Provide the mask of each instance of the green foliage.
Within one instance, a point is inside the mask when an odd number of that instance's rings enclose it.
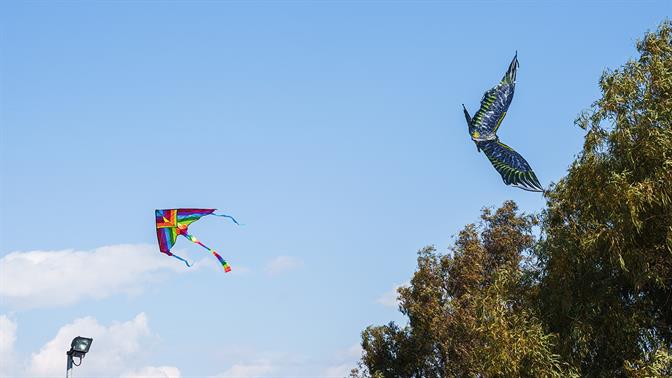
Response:
[[[656,33],[649,33],[636,45],[641,55],[637,61],[631,61],[619,70],[606,72],[601,79],[602,98],[577,120],[577,124],[587,130],[583,150],[564,178],[547,193],[547,209],[543,215],[543,238],[537,251],[543,276],[539,296],[544,318],[551,332],[559,334],[560,353],[586,376],[624,376],[626,372],[624,361],[642,361],[644,355],[660,347],[670,347],[672,339],[672,25],[665,21]]]
[[[493,214],[485,208],[480,225],[468,225],[459,235],[450,255],[439,255],[432,246],[421,250],[418,255],[418,268],[409,287],[399,288],[401,312],[409,317],[409,324],[402,328],[393,323],[384,326],[368,327],[363,333],[364,364],[369,372],[387,377],[510,376],[571,376],[570,372],[553,352],[553,336],[545,333],[540,322],[528,308],[527,300],[530,289],[520,267],[524,252],[529,250],[535,243],[531,228],[537,222],[534,217],[517,214],[517,206],[512,202],[507,202]]]
[[[647,353],[645,357],[634,362],[626,361],[625,368],[628,376],[637,378],[652,377],[672,377],[672,355],[666,348],[662,348],[650,353]]]
[[[507,202],[494,213],[485,208],[479,225],[469,224],[461,231],[449,255],[440,255],[430,246],[418,253],[418,267],[409,286],[399,290],[401,312],[408,317],[408,325],[369,326],[362,334],[363,358],[350,377],[463,377],[537,376],[646,377],[672,376],[672,178],[672,22],[666,21],[654,32],[648,33],[637,45],[640,57],[617,70],[605,72],[599,81],[603,96],[575,122],[587,131],[583,149],[569,169],[568,174],[546,193],[547,206],[539,218],[518,213],[515,203]],[[533,238],[532,228],[540,221],[541,240]]]

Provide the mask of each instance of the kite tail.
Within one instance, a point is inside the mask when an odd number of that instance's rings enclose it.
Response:
[[[214,215],[216,216],[228,218],[232,220],[235,224],[240,226],[240,223],[233,217],[229,215],[223,214],[219,214],[213,213],[210,215]]]
[[[212,251],[213,255],[217,258],[224,269],[227,273],[231,271],[231,267],[228,264],[219,254],[214,251]]]
[[[206,249],[213,253],[213,255],[217,258],[224,269],[227,273],[231,271],[231,268],[225,260],[214,250],[208,247],[202,243],[195,237],[192,235],[188,234],[184,234],[185,237],[190,241],[201,246]]]
[[[185,259],[178,256],[174,254],[171,254],[171,256],[177,259],[182,261],[189,267],[193,266],[191,265],[190,265],[188,261]]]

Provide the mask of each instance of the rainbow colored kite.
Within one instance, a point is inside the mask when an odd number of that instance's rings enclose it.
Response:
[[[170,252],[171,249],[175,243],[178,235],[182,235],[192,242],[197,244],[210,251],[219,261],[226,272],[230,272],[231,269],[227,262],[214,250],[201,243],[197,238],[188,233],[188,226],[202,217],[208,215],[212,215],[229,218],[236,224],[240,224],[234,218],[228,215],[220,214],[214,214],[215,209],[164,209],[155,211],[156,223],[156,229],[159,246],[161,252],[174,257],[184,262],[187,266],[191,266],[188,261]]]

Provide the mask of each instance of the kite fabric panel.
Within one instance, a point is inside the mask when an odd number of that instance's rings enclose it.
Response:
[[[478,147],[483,151],[494,167],[500,174],[505,184],[529,191],[542,191],[543,189],[536,176],[529,164],[521,155],[511,148],[498,140],[491,140],[493,141],[477,142]]]
[[[490,133],[496,133],[503,120],[512,101],[515,89],[515,83],[518,65],[517,54],[515,55],[506,73],[499,83],[494,87],[485,92],[481,100],[480,107],[473,117],[473,127],[482,135],[486,135]]]
[[[218,260],[226,272],[232,271],[229,265],[214,249],[209,248],[192,235],[188,233],[188,226],[203,217],[209,215],[230,218],[235,224],[239,224],[232,216],[221,214],[215,214],[216,209],[164,209],[155,211],[156,229],[159,248],[162,253],[172,256],[184,262],[187,266],[191,266],[187,260],[172,253],[171,250],[180,234],[193,243],[197,244],[211,252]]]

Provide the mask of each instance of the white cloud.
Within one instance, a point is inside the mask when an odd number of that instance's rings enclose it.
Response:
[[[290,256],[278,256],[266,264],[265,270],[269,275],[274,276],[293,270],[297,269],[303,266],[303,261],[297,258]]]
[[[320,355],[319,357],[282,351],[262,351],[255,348],[242,345],[231,345],[221,348],[217,353],[229,369],[209,378],[270,378],[285,377],[308,378],[330,378],[335,377],[342,378],[348,376],[352,368],[356,367],[362,351],[359,343],[354,344]]]
[[[344,349],[337,352],[337,356],[341,358],[349,359],[352,358],[359,359],[361,356],[363,351],[360,343],[355,343],[349,347]]]
[[[275,378],[280,377],[315,378],[317,373],[323,366],[316,367],[302,355],[286,351],[261,350],[253,346],[247,345],[228,345],[218,349],[217,353],[220,357],[220,360],[228,369],[221,373],[215,375],[209,378]]]
[[[342,378],[347,377],[355,366],[352,364],[345,363],[339,365],[328,367],[323,370],[321,377],[326,378]]]
[[[120,378],[180,378],[181,376],[180,370],[174,367],[167,366],[155,367],[147,367],[122,374]]]
[[[140,312],[134,319],[121,323],[114,323],[107,327],[98,323],[96,319],[92,317],[79,318],[60,328],[53,339],[49,341],[36,353],[32,354],[27,371],[27,376],[52,377],[59,377],[63,375],[65,355],[64,351],[75,336],[93,337],[93,342],[89,353],[84,359],[82,366],[76,368],[78,376],[106,376],[117,375],[130,366],[136,365],[137,360],[142,356],[138,354],[152,343],[146,315]]]
[[[362,349],[360,343],[355,343],[349,347],[339,350],[335,354],[336,360],[341,362],[327,367],[322,370],[321,377],[326,378],[340,378],[347,377],[350,373],[352,369],[356,367],[357,362],[362,354]]]
[[[0,355],[4,355],[9,352],[13,351],[13,347],[16,339],[17,324],[13,321],[6,315],[0,315]]]
[[[260,359],[249,363],[237,363],[223,373],[217,375],[212,378],[255,378],[268,377],[276,370],[268,359]]]
[[[63,377],[65,368],[65,353],[74,337],[78,336],[93,337],[93,342],[89,352],[83,360],[81,366],[75,367],[77,376],[96,377],[106,377],[120,376],[124,378],[181,378],[180,369],[170,366],[145,366],[147,353],[142,351],[150,350],[157,339],[150,331],[145,313],[141,313],[127,322],[115,322],[108,326],[99,324],[95,318],[91,317],[80,318],[60,328],[54,337],[28,358],[23,366],[18,365],[14,345],[17,339],[17,324],[5,315],[0,315],[0,377]]]
[[[2,275],[0,282],[0,298],[2,302],[16,308],[29,308],[55,306],[71,304],[85,298],[103,298],[119,292],[136,293],[149,281],[156,281],[168,271],[184,271],[185,265],[160,253],[154,245],[116,245],[98,248],[91,251],[77,251],[73,250],[13,252],[0,258],[0,271]]]
[[[333,351],[320,356],[314,356],[283,351],[261,350],[250,346],[240,345],[231,345],[220,347],[216,353],[218,360],[228,366],[227,370],[209,378],[270,378],[285,377],[308,378],[340,378],[347,377],[356,365],[362,354],[362,347],[357,343]]]
[[[377,298],[375,302],[387,307],[398,307],[399,303],[399,298],[398,289],[410,285],[406,282],[401,284],[393,286],[390,290],[384,293],[378,298]]]
[[[17,324],[5,315],[0,315],[0,377],[10,377],[15,367],[16,356],[15,358],[14,345],[16,340]]]

